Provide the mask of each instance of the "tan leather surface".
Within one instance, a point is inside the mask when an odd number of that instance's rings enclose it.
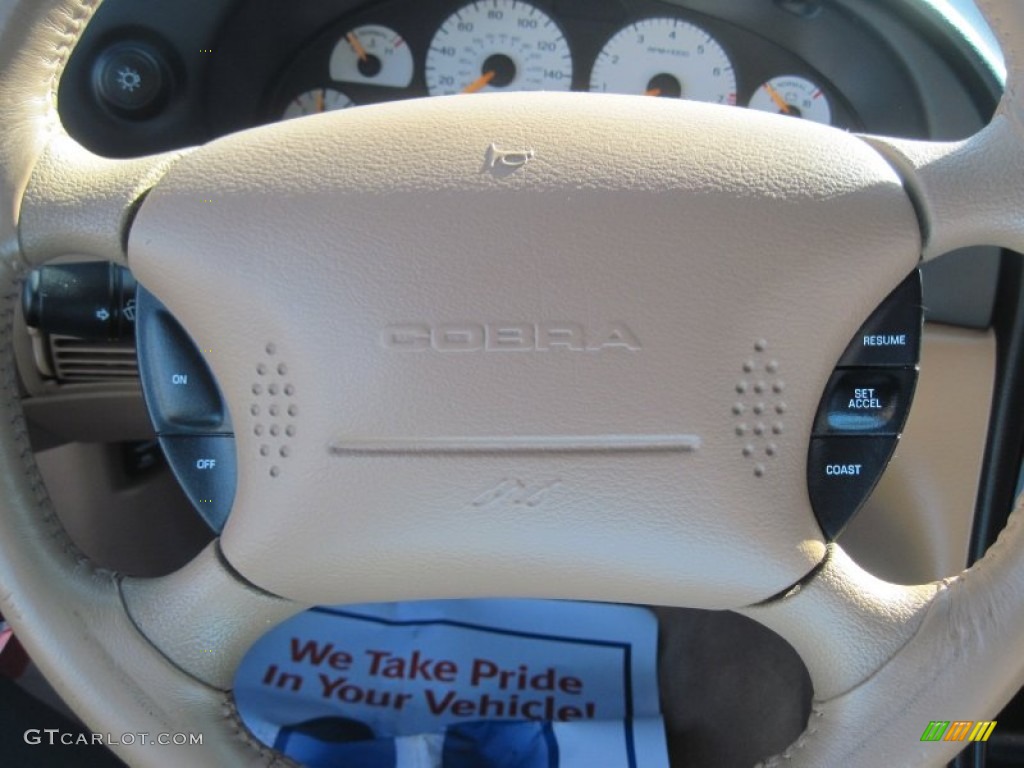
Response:
[[[907,766],[943,766],[965,746],[959,742],[923,742],[919,741],[930,720],[991,720],[1019,688],[1024,677],[1024,614],[1020,598],[1024,591],[1024,498],[997,542],[980,562],[959,576],[939,583],[936,597],[926,609],[919,626],[899,652],[859,685],[838,695],[829,687],[824,700],[818,697],[806,731],[787,751],[765,762],[765,766],[872,768],[882,765]],[[866,576],[849,560],[844,561],[834,591],[845,591]],[[806,624],[784,618],[770,624],[791,641],[806,634]],[[831,654],[837,667],[849,666],[840,653],[857,652],[858,643],[835,638]],[[884,603],[891,605],[895,594],[904,599],[924,587],[892,587]],[[827,669],[811,670],[815,686],[831,683],[833,676]],[[768,609],[778,617],[791,610],[783,602]],[[860,599],[851,593],[848,599],[854,603]]]
[[[115,574],[94,569],[75,549],[57,521],[33,460],[19,403],[11,334],[23,263],[16,229],[19,207],[33,164],[50,138],[61,133],[54,108],[56,81],[73,44],[97,3],[4,0],[0,7],[0,115],[3,121],[0,136],[0,412],[4,428],[0,433],[0,538],[4,549],[0,562],[0,609],[41,669],[72,709],[96,732],[127,733],[203,733],[203,747],[121,745],[114,750],[133,766],[163,766],[290,765],[252,742],[239,725],[227,695],[195,681],[173,666],[133,627],[124,610]],[[113,245],[120,236],[108,230],[106,242]],[[104,239],[87,236],[85,242],[98,243]]]
[[[31,182],[26,190],[21,210],[22,253],[29,262],[37,264],[56,256],[76,253],[123,262],[125,257],[122,233],[127,229],[138,201],[176,160],[180,153],[171,153],[129,160],[110,160],[91,154],[66,135],[55,134],[47,145],[33,171]]]
[[[235,671],[245,652],[261,636],[276,624],[311,606],[292,602],[253,589],[242,583],[224,566],[215,540],[190,563],[171,575],[151,579],[123,578],[121,588],[127,610],[133,623],[162,650],[172,662],[198,680],[223,690],[231,690]]]
[[[690,102],[585,94],[502,94],[400,103],[288,122],[221,139],[182,158],[147,197],[134,224],[128,250],[135,276],[164,302],[204,349],[232,414],[241,466],[234,507],[221,540],[226,559],[250,581],[275,594],[314,603],[486,595],[560,597],[731,608],[762,600],[800,579],[824,554],[805,488],[809,434],[830,369],[864,318],[919,262],[918,222],[890,167],[856,137],[813,124]],[[493,348],[490,334],[471,350],[443,348],[443,328],[514,329],[515,350]],[[540,338],[550,325],[578,327],[587,350],[547,349]],[[495,145],[535,154],[521,169],[491,168]],[[596,350],[611,323],[629,328],[631,344]]]
[[[226,694],[187,677],[137,631],[124,610],[116,574],[96,569],[76,550],[59,524],[35,467],[18,404],[11,341],[13,303],[19,297],[12,265],[4,264],[0,278],[3,287],[0,308],[4,321],[0,329],[0,418],[12,426],[0,432],[0,460],[7,469],[0,475],[0,535],[6,548],[0,562],[0,607],[34,660],[67,703],[95,732],[112,733],[203,733],[203,746],[117,746],[114,750],[132,765],[272,765],[274,760],[242,738]]]
[[[990,125],[969,140],[947,143],[871,138],[873,145],[889,157],[904,176],[918,209],[925,237],[924,258],[933,258],[961,247],[973,245],[997,245],[1024,253],[1024,217],[1006,214],[1012,210],[1020,210],[1024,202],[1021,181],[1024,176],[1024,106],[1019,95],[1024,65],[1024,5],[1016,0],[976,0],[999,40],[1007,65],[1006,93]]]
[[[942,766],[964,747],[959,742],[920,742],[921,735],[930,720],[990,720],[1022,685],[1024,669],[1024,499],[1020,500],[999,540],[980,562],[959,576],[944,581],[912,637],[887,663],[857,686],[838,696],[828,658],[839,668],[851,666],[842,643],[824,653],[824,665],[811,675],[816,688],[822,686],[806,731],[788,750],[765,762],[765,766],[832,766],[850,768],[895,765]],[[891,156],[912,189],[922,214],[927,256],[935,256],[966,243],[989,243],[1022,250],[1021,205],[1022,107],[1018,94],[1024,57],[1024,4],[1005,0],[979,0],[1006,53],[1009,75],[1007,93],[990,128],[962,144],[942,145],[885,140],[872,143]],[[793,617],[798,613],[783,601],[767,608],[774,614],[771,626],[795,643],[804,640],[807,627]],[[849,560],[832,593],[840,594],[865,575]],[[891,594],[905,600],[921,588],[893,586]]]
[[[21,261],[14,224],[30,169],[49,138],[60,133],[53,110],[56,79],[69,50],[96,3],[5,0],[0,7],[0,111],[4,120],[0,143],[0,244],[3,324],[0,328],[0,409],[10,428],[0,432],[0,538],[5,554],[0,560],[0,606],[40,665],[72,707],[97,731],[204,731],[204,749],[131,747],[118,750],[132,765],[273,765],[274,759],[239,737],[237,722],[222,693],[199,684],[166,661],[131,625],[121,603],[115,575],[96,571],[77,554],[55,520],[31,458],[18,405],[10,337],[12,310]],[[807,648],[824,695],[835,697],[819,702],[804,737],[771,764],[814,766],[938,765],[960,745],[919,743],[920,733],[930,719],[990,717],[1024,680],[1024,631],[1024,512],[1018,510],[999,543],[974,569],[941,586],[929,607],[920,608],[920,591],[869,583],[854,565],[837,553],[826,568],[829,578],[811,584],[766,610],[778,631],[790,638],[806,638],[806,621],[822,622],[847,610],[846,619],[863,615],[879,636],[837,648],[855,657],[827,670],[828,650]],[[913,182],[928,214],[929,253],[985,235],[986,241],[1020,245],[1019,198],[1008,194],[1020,189],[1019,101],[1004,108],[993,129],[967,147],[903,152],[907,173],[915,161],[924,168]],[[1024,8],[1006,0],[985,3],[1011,56],[1011,92],[1018,84],[1019,49],[1024,36]],[[108,222],[123,221],[124,185],[102,182],[98,202]],[[36,233],[37,218],[24,235],[35,259],[69,243],[59,232]],[[120,237],[85,227],[84,243],[107,254]],[[72,202],[68,233],[80,225]],[[882,668],[848,690],[873,664]],[[985,184],[985,168],[998,174],[990,186]],[[891,645],[908,635],[907,643],[895,651]]]
[[[1024,174],[1024,134],[1017,114],[1002,105],[988,127],[966,141],[944,144],[874,137],[868,139],[879,151],[889,156],[904,177],[920,211],[925,239],[924,258],[930,259],[959,248],[974,245],[993,245],[1024,251],[1024,218],[1006,215],[1007,206],[1019,206],[1021,199],[1020,180]]]
[[[860,684],[899,651],[915,632],[936,589],[934,585],[903,587],[883,582],[860,569],[839,546],[832,545],[826,561],[812,579],[778,600],[738,610],[784,636],[798,651],[810,671],[816,701],[828,700]]]

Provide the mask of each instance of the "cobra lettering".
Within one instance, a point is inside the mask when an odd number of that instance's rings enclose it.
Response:
[[[397,351],[415,351],[430,350],[443,353],[478,352],[538,352],[561,351],[598,353],[612,351],[638,352],[644,348],[635,333],[623,323],[614,323],[595,331],[577,323],[546,323],[507,322],[505,323],[413,324],[388,326],[381,332],[380,341],[385,348]]]

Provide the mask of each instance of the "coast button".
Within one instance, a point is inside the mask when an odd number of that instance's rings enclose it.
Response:
[[[898,441],[893,437],[850,438],[830,437],[812,439],[808,465],[808,488],[813,509],[823,531],[829,540],[836,538],[866,499],[877,482]]]

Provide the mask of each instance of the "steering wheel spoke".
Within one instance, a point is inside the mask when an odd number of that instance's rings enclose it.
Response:
[[[783,753],[767,760],[765,766],[873,768],[883,759],[889,765],[942,765],[964,748],[961,741],[922,742],[919,737],[931,720],[989,721],[1019,688],[1024,672],[1024,658],[1019,651],[1024,629],[1024,613],[1020,609],[1020,596],[1024,589],[1024,500],[1022,496],[1004,531],[982,560],[958,576],[929,585],[906,587],[883,584],[862,571],[837,549],[819,578],[809,584],[811,591],[804,606],[797,605],[800,594],[742,611],[787,636],[808,663],[816,693],[811,718],[803,735]],[[821,630],[835,621],[835,632]]]
[[[243,655],[256,640],[276,624],[310,606],[270,595],[243,581],[224,561],[217,542],[213,542],[188,564],[174,573],[160,578],[124,578],[121,583],[121,591],[129,617],[150,642],[177,666],[201,682],[222,690],[231,690],[234,673]]]
[[[920,217],[923,233],[923,257],[929,259],[963,247],[979,245],[994,245],[1024,252],[1024,185],[1024,127],[1016,110],[1005,103],[990,124],[975,136],[960,142],[928,142],[876,137],[863,137],[889,159],[900,173]]]
[[[902,175],[921,220],[924,258],[929,259],[963,247],[979,245],[995,245],[1024,253],[1024,182],[1024,105],[1019,90],[1024,84],[1024,5],[1006,0],[976,0],[998,37],[1006,61],[1007,77],[1005,92],[996,113],[988,126],[970,138],[959,142],[931,142],[868,136],[863,137],[889,159]]]
[[[22,255],[33,267],[59,255],[78,254],[119,262],[125,262],[128,231],[141,200],[182,153],[168,153],[127,160],[105,159],[89,152],[59,129],[55,129],[34,167],[22,201],[18,230]]]
[[[788,640],[800,654],[810,672],[816,701],[826,701],[857,686],[886,663],[916,632],[939,585],[901,586],[881,581],[862,569],[837,545],[830,545],[828,555],[820,567],[803,582],[784,594],[738,611],[770,628]]]

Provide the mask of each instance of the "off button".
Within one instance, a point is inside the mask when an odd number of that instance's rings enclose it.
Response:
[[[913,369],[891,369],[857,370],[838,370],[830,379],[823,404],[817,415],[814,431],[816,435],[872,434],[899,435],[905,422],[916,381],[917,372]]]
[[[162,435],[159,439],[167,459],[182,488],[194,506],[210,527],[217,533],[222,529],[233,504],[236,485],[236,450],[233,436],[182,436]]]
[[[866,499],[882,473],[898,441],[893,437],[847,438],[831,437],[812,439],[808,468],[808,486],[811,503],[822,530],[829,540],[836,538]]]

